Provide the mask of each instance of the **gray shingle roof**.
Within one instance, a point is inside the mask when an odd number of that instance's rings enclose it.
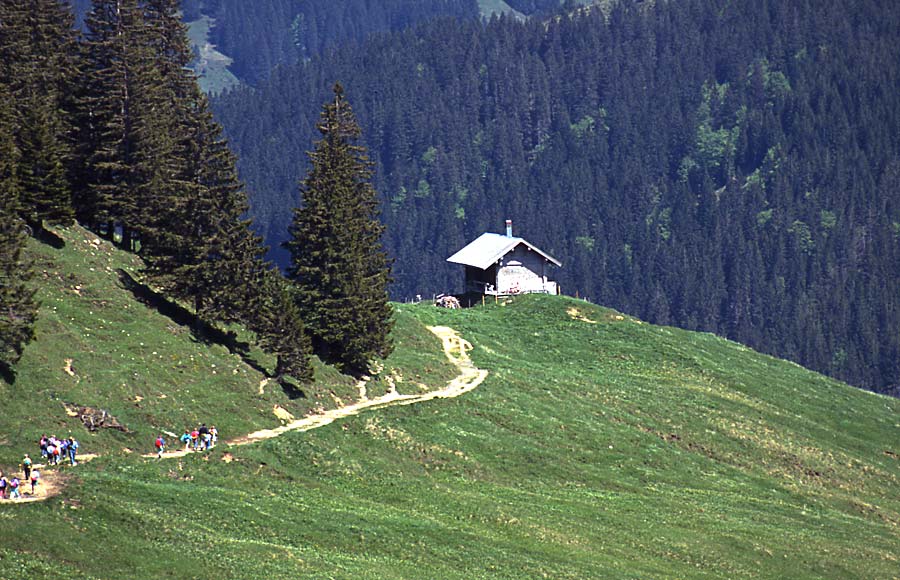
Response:
[[[518,237],[511,237],[494,233],[485,233],[467,245],[446,260],[450,262],[470,266],[485,270],[520,244],[523,244],[557,266],[561,266],[560,262],[523,239]]]

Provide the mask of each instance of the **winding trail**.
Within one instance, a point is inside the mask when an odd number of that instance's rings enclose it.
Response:
[[[443,350],[448,359],[460,372],[442,389],[414,395],[402,395],[393,388],[383,396],[371,399],[367,396],[365,379],[358,384],[360,401],[352,404],[293,421],[279,427],[258,431],[223,442],[228,445],[240,446],[274,438],[291,431],[307,431],[327,425],[337,420],[359,414],[364,411],[392,406],[413,404],[438,399],[454,398],[471,391],[481,384],[488,375],[488,371],[475,367],[467,353],[473,346],[461,337],[454,329],[442,326],[433,326],[427,328],[442,341]],[[60,494],[65,485],[67,473],[54,470],[42,473],[41,483],[33,496],[29,494],[18,500],[0,500],[0,505],[10,503],[14,504],[41,501]],[[181,457],[194,452],[177,449],[163,453],[162,459]],[[79,455],[79,463],[97,456]],[[147,458],[156,458],[156,453],[141,455]]]
[[[306,431],[327,425],[337,420],[358,414],[367,410],[398,405],[406,405],[433,400],[457,397],[476,388],[488,375],[487,371],[475,367],[468,355],[468,351],[472,348],[471,344],[460,337],[456,331],[448,327],[436,326],[427,328],[441,339],[445,355],[458,370],[460,374],[450,381],[445,388],[417,395],[401,395],[394,388],[383,396],[371,399],[366,396],[365,381],[359,384],[360,400],[356,403],[293,421],[277,428],[261,430],[225,442],[231,445],[239,446],[273,438],[290,431]]]

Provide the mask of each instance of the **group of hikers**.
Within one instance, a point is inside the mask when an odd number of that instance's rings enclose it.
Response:
[[[215,425],[208,427],[204,423],[197,427],[191,430],[185,429],[183,433],[179,438],[179,441],[184,444],[184,451],[205,451],[210,449],[215,446],[218,440],[218,431]],[[161,458],[166,449],[167,443],[163,435],[161,433],[155,441],[155,445],[157,456]]]
[[[31,494],[34,495],[41,476],[29,454],[25,454],[21,464],[23,475],[22,480],[17,476],[8,477],[0,470],[0,499],[21,499],[22,495],[21,488],[30,483],[31,487]],[[77,465],[76,457],[79,446],[78,441],[71,437],[61,439],[53,436],[42,435],[39,442],[41,456],[46,465],[58,465],[67,458],[72,466]]]
[[[76,457],[79,447],[78,441],[71,437],[61,439],[54,436],[42,435],[39,441],[41,456],[47,466],[58,466],[67,459],[72,466],[77,465]],[[21,464],[24,477],[21,479],[17,476],[8,477],[0,470],[0,500],[13,499],[21,499],[22,495],[21,487],[30,483],[31,487],[31,494],[34,495],[41,476],[29,455],[25,454]],[[218,440],[218,431],[215,426],[207,427],[205,423],[191,430],[185,429],[183,434],[179,437],[179,441],[184,444],[184,451],[206,451],[215,446]],[[166,449],[166,441],[161,433],[155,441],[157,455],[161,458]]]
[[[50,465],[58,465],[67,458],[72,466],[77,465],[76,457],[79,444],[72,436],[67,438],[59,439],[54,436],[47,437],[46,435],[42,435],[39,442],[42,458]]]
[[[21,489],[25,484],[25,482],[30,482],[32,496],[36,489],[40,475],[38,471],[30,468],[30,467],[24,468],[25,476],[22,480],[15,476],[9,478],[0,470],[0,500],[13,499],[21,499]]]

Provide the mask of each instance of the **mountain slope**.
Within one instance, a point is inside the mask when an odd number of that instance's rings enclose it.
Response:
[[[393,295],[396,299],[461,289],[461,270],[444,260],[470,241],[512,219],[517,232],[564,263],[557,276],[564,289],[659,324],[714,332],[865,388],[892,393],[900,382],[900,200],[900,4],[893,2],[772,3],[759,0],[692,0],[675,2],[617,2],[609,9],[576,11],[571,18],[443,22],[374,37],[358,48],[349,46],[280,70],[255,90],[238,90],[216,101],[215,110],[240,158],[239,169],[249,188],[254,223],[283,267],[289,210],[298,204],[296,182],[305,172],[319,108],[339,79],[360,121],[381,197],[387,249],[395,259]]]
[[[219,346],[196,343],[163,316],[130,299],[117,281],[116,267],[134,271],[135,262],[79,229],[61,231],[68,245],[62,250],[33,246],[45,262],[44,308],[39,341],[28,348],[16,386],[2,386],[0,465],[10,466],[43,428],[70,429],[103,457],[65,472],[69,479],[63,495],[47,502],[16,506],[0,502],[0,522],[6,538],[0,550],[0,578],[36,573],[57,578],[460,578],[887,578],[896,573],[900,518],[899,401],[866,393],[711,335],[653,326],[610,310],[568,298],[535,296],[460,311],[438,310],[429,305],[396,305],[398,349],[385,366],[404,379],[397,388],[412,393],[442,387],[455,373],[427,326],[450,326],[471,342],[473,363],[490,373],[482,385],[459,398],[376,410],[311,431],[288,433],[268,441],[160,462],[120,451],[123,446],[149,451],[154,425],[215,421],[225,437],[276,424],[271,405],[284,405],[296,415],[336,394],[347,404],[355,400],[354,384],[321,367],[306,400],[293,401],[268,388],[259,396],[258,374]],[[80,399],[109,409],[132,430],[88,435],[61,411],[60,400]],[[172,355],[199,362],[176,371]],[[63,358],[72,358],[77,378],[65,374]]]

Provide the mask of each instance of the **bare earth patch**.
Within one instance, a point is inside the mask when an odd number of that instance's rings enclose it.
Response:
[[[577,320],[596,325],[597,321],[589,319],[584,315],[578,309],[574,307],[567,308],[567,313],[573,320]]]
[[[62,471],[59,467],[48,470],[44,464],[35,464],[34,469],[40,473],[39,482],[32,493],[31,483],[23,481],[20,485],[21,499],[0,499],[0,504],[22,504],[46,500],[59,494],[64,488],[67,481],[71,475],[67,471],[71,467],[67,464],[62,466]],[[88,462],[98,456],[94,454],[81,454],[76,457],[78,463]],[[21,475],[21,471],[8,471],[6,476]]]

